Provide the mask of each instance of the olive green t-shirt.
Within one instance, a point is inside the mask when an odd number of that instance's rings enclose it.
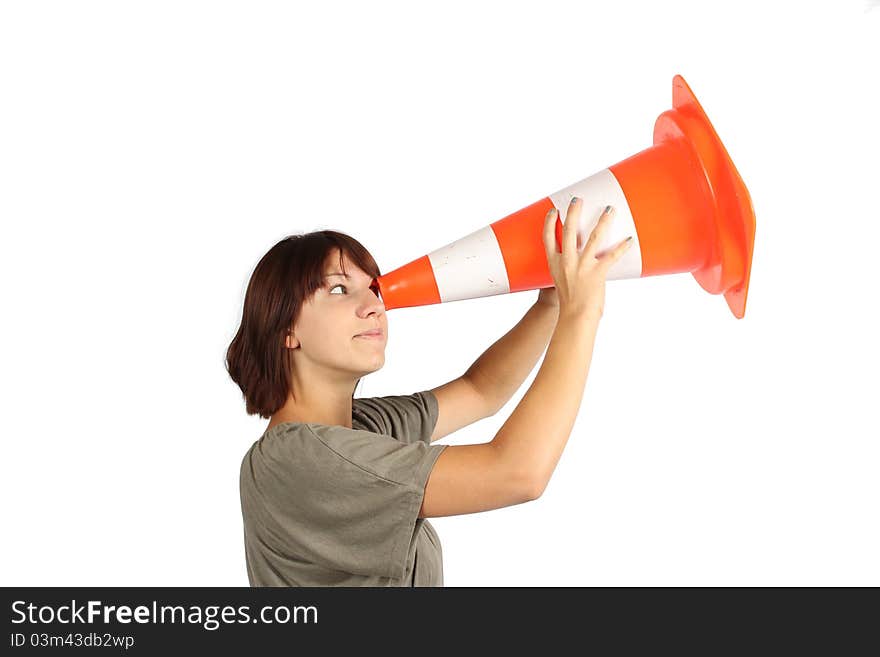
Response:
[[[352,429],[336,425],[288,422],[275,425],[251,446],[241,462],[240,487],[247,572],[250,586],[443,586],[442,551],[437,533],[426,519],[418,518],[426,483],[435,462],[446,446],[429,443],[438,417],[438,401],[431,391],[423,391],[416,394],[352,399]]]

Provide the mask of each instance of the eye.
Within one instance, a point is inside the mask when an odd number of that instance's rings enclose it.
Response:
[[[338,287],[340,287],[346,290],[347,290],[346,286],[342,284],[337,284],[328,289],[328,293],[332,293],[332,290]]]

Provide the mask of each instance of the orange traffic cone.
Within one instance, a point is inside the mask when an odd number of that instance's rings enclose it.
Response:
[[[755,233],[755,218],[750,196],[726,150],[691,89],[680,75],[673,77],[673,109],[663,112],[654,123],[653,146],[376,279],[386,310],[537,289],[553,285],[543,245],[543,224],[546,213],[555,206],[562,217],[573,195],[581,197],[583,222],[578,231],[582,238],[590,234],[606,204],[615,206],[615,213],[598,253],[632,234],[634,243],[608,271],[607,280],[690,272],[703,289],[713,294],[722,293],[736,318],[744,317]],[[556,221],[557,249],[561,246],[562,224]]]

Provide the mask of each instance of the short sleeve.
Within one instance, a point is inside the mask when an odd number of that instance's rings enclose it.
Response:
[[[261,439],[262,447],[251,452],[251,463],[254,492],[258,491],[267,540],[292,559],[304,559],[325,567],[357,574],[401,578],[405,575],[411,544],[416,540],[417,522],[428,477],[445,445],[431,445],[421,441],[404,443],[388,435],[337,426],[303,424]]]
[[[408,395],[399,395],[353,399],[353,423],[366,430],[389,435],[403,442],[424,442],[430,444],[430,439],[437,422],[439,409],[436,397],[429,389]]]

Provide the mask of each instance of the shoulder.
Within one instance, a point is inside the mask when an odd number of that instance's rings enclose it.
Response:
[[[439,448],[420,441],[401,441],[390,435],[360,429],[312,423],[284,423],[269,430],[251,447],[242,464],[241,475],[243,482],[266,482],[266,486],[278,486],[286,490],[294,487],[304,490],[318,490],[326,486],[345,488],[348,483],[361,485],[377,479],[396,484],[409,484],[418,479],[423,469],[430,466],[439,454]]]
[[[374,434],[355,428],[350,429],[342,426],[317,423],[283,422],[269,429],[253,444],[249,451],[270,454],[296,450],[299,454],[305,446],[317,444],[326,446],[330,443],[346,439],[366,439]]]
[[[423,441],[430,436],[438,416],[438,402],[436,396],[429,389],[405,395],[394,395],[353,399],[352,414],[353,426],[375,432],[389,435],[405,442]]]
[[[314,484],[314,479],[326,477],[326,470],[337,471],[354,465],[363,468],[357,461],[366,457],[365,450],[369,451],[369,445],[382,437],[373,433],[339,426],[314,423],[297,423],[291,422],[276,425],[265,432],[247,451],[241,463],[241,482],[273,482],[279,486],[287,487],[307,482]],[[394,442],[390,437],[385,439]]]

